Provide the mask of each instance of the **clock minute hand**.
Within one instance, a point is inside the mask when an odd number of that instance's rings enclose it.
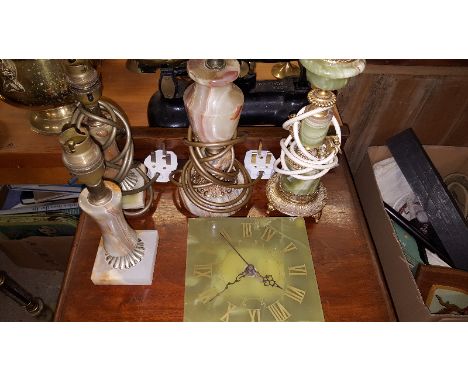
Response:
[[[224,235],[223,233],[219,233],[220,235],[230,246],[238,255],[247,265],[250,265],[245,259],[237,250],[231,243]]]

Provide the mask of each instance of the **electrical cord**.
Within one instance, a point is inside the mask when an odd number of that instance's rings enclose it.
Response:
[[[326,174],[331,169],[339,165],[337,155],[339,149],[334,150],[329,154],[325,158],[321,159],[313,155],[305,148],[300,139],[299,135],[300,121],[315,114],[331,109],[330,107],[317,108],[304,113],[306,107],[303,107],[296,116],[283,123],[282,127],[289,131],[292,124],[292,134],[280,141],[281,150],[281,154],[274,164],[275,171],[281,174],[290,176],[302,180],[312,180],[320,178]],[[338,122],[333,115],[332,120],[338,139],[339,145],[341,145],[341,129]],[[296,170],[290,169],[286,162],[286,157],[299,167],[302,167]],[[298,155],[296,150],[297,148],[304,157]],[[312,172],[317,171],[313,174],[309,175],[304,175]],[[281,162],[281,168],[278,166]]]
[[[145,181],[143,186],[135,189],[122,191],[122,195],[129,195],[138,193],[148,189],[145,205],[141,209],[134,211],[123,210],[125,215],[133,217],[140,216],[150,209],[153,200],[154,192],[151,185],[157,180],[159,173],[157,173],[150,179],[138,166],[133,160],[134,148],[130,126],[125,117],[120,111],[107,101],[99,100],[98,104],[101,111],[106,111],[109,116],[108,118],[98,115],[88,110],[78,103],[75,111],[71,119],[71,124],[78,128],[82,127],[83,120],[86,118],[111,126],[111,130],[107,139],[101,146],[103,151],[110,147],[115,140],[118,131],[123,127],[123,132],[125,136],[125,142],[123,147],[117,155],[111,159],[105,161],[105,166],[113,169],[118,170],[117,174],[109,179],[117,183],[122,183],[129,174],[130,170],[134,169],[142,176]]]
[[[253,189],[253,185],[261,179],[263,172],[260,172],[257,178],[252,181],[249,174],[243,165],[235,158],[234,145],[245,140],[246,136],[235,137],[230,140],[212,143],[206,143],[198,141],[193,135],[191,127],[188,127],[188,135],[184,142],[189,148],[190,158],[181,170],[174,171],[170,176],[171,182],[177,186],[182,188],[186,196],[194,205],[203,210],[214,213],[230,213],[238,210],[249,202]],[[230,193],[230,189],[242,189],[238,196],[225,202],[218,202],[206,197],[198,190],[209,187],[215,185],[223,187]],[[229,153],[231,157],[229,165],[225,170],[221,170],[213,166],[211,163]],[[192,175],[196,173],[204,179],[203,183],[195,184],[192,180]],[[243,183],[237,183],[239,175],[243,178]],[[179,180],[174,179],[177,173],[180,173]],[[210,152],[210,148],[213,151],[220,150],[217,152]]]

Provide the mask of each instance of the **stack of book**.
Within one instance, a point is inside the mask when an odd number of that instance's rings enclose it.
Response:
[[[78,217],[80,212],[77,200],[82,189],[82,185],[8,185],[2,187],[0,194],[1,207],[0,211],[0,215],[13,215],[29,213],[48,212],[56,211],[69,214]]]
[[[59,270],[64,271],[72,242],[78,223],[80,211],[78,203],[78,198],[82,189],[81,185],[7,185],[0,188],[0,250],[7,255],[18,265],[24,267]]]
[[[83,186],[55,185],[8,185],[1,188],[0,195],[0,239],[16,240],[32,236],[73,236],[77,225],[80,211],[77,200]]]

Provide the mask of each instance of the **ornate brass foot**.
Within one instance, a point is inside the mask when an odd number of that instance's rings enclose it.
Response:
[[[320,183],[315,193],[311,195],[303,196],[290,193],[283,190],[280,185],[280,174],[274,174],[267,183],[266,190],[268,202],[268,210],[277,210],[289,216],[313,217],[316,223],[320,219],[322,210],[326,204],[327,196],[326,188]]]

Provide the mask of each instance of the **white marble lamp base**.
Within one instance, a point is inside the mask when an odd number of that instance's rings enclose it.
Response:
[[[99,245],[91,277],[92,282],[96,285],[152,285],[153,275],[157,252],[158,240],[159,239],[157,230],[136,230],[137,236],[144,242],[145,253],[141,261],[134,266],[128,269],[115,269],[105,262],[105,253],[102,237]]]

